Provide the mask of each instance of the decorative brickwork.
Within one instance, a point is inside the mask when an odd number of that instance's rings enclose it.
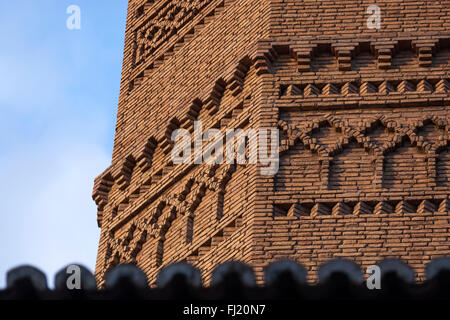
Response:
[[[154,284],[159,270],[171,262],[186,261],[200,268],[207,284],[215,266],[232,258],[253,265],[258,282],[262,282],[262,269],[271,262],[285,257],[296,260],[312,271],[331,258],[353,259],[364,267],[385,258],[399,258],[416,268],[419,280],[424,279],[424,265],[433,259],[450,254],[450,135],[450,1],[376,1],[381,10],[381,29],[367,29],[367,9],[373,1],[301,1],[287,0],[163,1],[129,0],[122,80],[112,165],[95,180],[93,197],[98,207],[98,224],[102,229],[96,271],[99,284],[103,284],[105,272],[123,261],[135,263],[147,273],[150,284]],[[203,129],[219,129],[280,128],[279,172],[273,176],[261,176],[258,165],[176,165],[171,161],[172,133],[180,127],[194,133],[194,121],[202,121]]]

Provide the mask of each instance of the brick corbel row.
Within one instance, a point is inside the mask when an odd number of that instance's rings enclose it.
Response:
[[[109,167],[99,176],[95,179],[92,197],[96,204],[98,209],[97,214],[97,223],[100,228],[102,226],[103,216],[103,210],[109,199],[109,193],[114,183],[114,179],[111,173],[111,167]]]
[[[388,95],[392,93],[450,93],[450,79],[410,79],[399,81],[386,80],[381,82],[369,81],[361,81],[363,82],[352,81],[341,83],[319,83],[282,85],[280,90],[281,96],[302,96],[306,98],[314,97],[322,95],[327,96],[340,95],[344,96],[355,95],[379,94]]]
[[[310,217],[325,216],[339,216],[352,215],[373,214],[377,215],[382,214],[429,213],[439,212],[440,213],[445,213],[450,211],[450,198],[437,200],[429,199],[420,200],[416,206],[414,203],[415,201],[408,200],[388,201],[372,201],[344,202],[340,201],[336,202],[332,202],[304,203],[300,202],[290,203],[274,203],[274,214],[275,218],[284,216],[291,217],[312,216]]]
[[[431,67],[432,63],[433,55],[440,50],[440,45],[441,41],[449,40],[445,38],[441,39],[412,40],[375,41],[371,42],[364,41],[362,42],[352,42],[352,41],[337,43],[321,43],[298,46],[294,45],[273,43],[272,47],[276,53],[288,53],[297,61],[298,67],[298,72],[302,73],[311,71],[311,64],[315,57],[323,48],[327,48],[336,58],[339,71],[352,71],[352,59],[359,54],[363,47],[371,51],[375,56],[378,69],[384,70],[391,69],[392,65],[392,58],[401,50],[405,48],[410,49],[415,53],[418,59],[418,67]]]

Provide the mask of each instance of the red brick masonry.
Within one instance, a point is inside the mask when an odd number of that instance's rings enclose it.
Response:
[[[424,276],[424,266],[432,259],[450,254],[449,192],[450,186],[449,110],[450,98],[450,1],[365,1],[221,0],[172,1],[129,0],[122,79],[112,164],[95,181],[93,197],[98,206],[98,223],[102,230],[95,276],[103,283],[105,272],[119,263],[134,262],[146,272],[152,285],[161,267],[175,261],[186,261],[200,268],[207,284],[214,266],[233,258],[254,266],[258,282],[262,281],[262,268],[276,259],[291,258],[308,268],[310,281],[315,281],[317,267],[333,258],[348,258],[365,267],[384,258],[400,258],[415,269],[421,281]],[[215,128],[222,130],[272,127],[280,129],[280,168],[275,176],[261,176],[258,165],[175,165],[171,162],[172,132],[179,127],[192,131],[195,120],[202,120],[204,130]],[[368,29],[366,9],[375,3],[381,9],[381,29]]]

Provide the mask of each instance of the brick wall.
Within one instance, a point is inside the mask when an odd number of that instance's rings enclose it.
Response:
[[[289,258],[303,264],[309,270],[308,280],[314,283],[317,279],[317,271],[321,264],[332,259],[343,258],[353,260],[364,268],[387,258],[399,258],[413,267],[417,274],[417,281],[425,280],[424,266],[436,257],[446,256],[450,254],[450,241],[448,207],[447,211],[435,212],[375,214],[344,214],[309,216],[291,216],[268,218],[264,216],[256,218],[260,225],[265,225],[254,235],[259,241],[256,247],[253,265],[263,265],[276,260]]]
[[[366,266],[388,257],[402,258],[417,270],[419,280],[423,280],[424,266],[434,257],[448,255],[448,239],[450,232],[448,221],[448,161],[448,100],[448,82],[450,57],[449,50],[449,3],[444,1],[385,1],[377,2],[382,14],[381,30],[368,30],[366,26],[368,1],[273,1],[271,13],[271,37],[265,46],[272,50],[271,73],[263,75],[266,86],[267,102],[263,107],[269,115],[263,120],[266,126],[277,126],[282,130],[280,170],[274,178],[258,178],[255,220],[255,255],[253,261],[261,281],[263,267],[273,260],[287,258],[299,261],[310,271],[310,281],[317,280],[312,276],[322,262],[335,258],[347,258]]]
[[[101,284],[105,272],[117,263],[134,262],[148,273],[151,284],[163,266],[175,261],[187,261],[201,268],[208,282],[212,270],[217,264],[230,259],[238,259],[253,264],[261,281],[263,267],[279,257],[300,260],[311,272],[328,259],[339,257],[355,260],[365,266],[386,257],[402,258],[416,268],[420,280],[427,260],[448,254],[449,179],[450,1],[376,1],[381,10],[381,29],[368,30],[366,9],[373,1],[214,0],[182,1],[129,0],[120,101],[112,164],[95,181],[93,197],[98,206],[98,223],[102,230],[96,272]],[[192,133],[195,120],[202,120],[204,128],[228,129],[270,127],[280,129],[280,169],[274,177],[259,175],[261,165],[175,165],[171,162],[172,132],[180,127]]]

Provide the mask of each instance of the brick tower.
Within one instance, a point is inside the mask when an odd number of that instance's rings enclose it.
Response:
[[[98,206],[98,224],[102,230],[95,273],[102,284],[106,270],[119,263],[135,263],[147,273],[152,284],[159,269],[171,262],[186,261],[200,268],[207,282],[215,265],[233,259],[253,265],[260,282],[264,266],[275,260],[287,258],[301,262],[309,271],[309,281],[315,281],[317,267],[332,258],[346,258],[366,266],[388,257],[400,258],[416,270],[418,279],[423,279],[425,266],[431,259],[450,254],[450,149],[449,145],[450,73],[450,0],[415,1],[411,0],[342,0],[338,1],[318,0],[129,0],[122,79],[112,164],[95,181],[93,197]],[[272,176],[261,175],[260,164],[252,165],[176,165],[171,161],[172,132],[179,127],[194,132],[194,121],[202,121],[203,129],[276,128],[280,130],[279,172]],[[380,26],[370,27],[367,22],[379,11],[367,11],[373,4],[379,7]]]

